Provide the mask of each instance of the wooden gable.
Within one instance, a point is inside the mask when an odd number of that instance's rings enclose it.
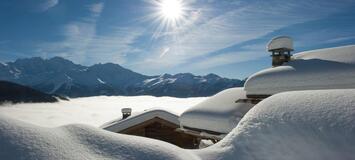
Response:
[[[198,148],[199,140],[199,139],[193,136],[184,133],[178,132],[175,130],[180,127],[179,126],[166,120],[162,119],[158,117],[155,117],[151,119],[143,122],[134,126],[130,127],[119,132],[117,133],[120,133],[139,136],[151,138],[161,140],[166,142],[171,143],[183,148],[187,148],[191,149],[194,148]]]

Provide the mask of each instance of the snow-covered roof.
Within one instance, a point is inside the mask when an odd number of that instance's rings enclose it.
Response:
[[[218,143],[207,148],[204,151],[200,151],[201,159],[233,159],[244,160],[248,159],[279,160],[298,160],[302,159],[306,160],[316,160],[351,159],[355,159],[355,103],[354,99],[355,95],[355,89],[342,89],[340,90],[319,90],[286,92],[274,95],[262,101],[253,107],[243,118],[234,130]],[[214,151],[222,152],[215,154],[210,154]]]
[[[180,117],[180,125],[183,127],[188,127],[196,129],[211,131],[221,133],[229,133],[238,123],[243,116],[250,108],[254,106],[253,104],[240,102],[236,103],[236,100],[241,99],[245,99],[246,97],[245,91],[241,88],[231,88],[218,93],[184,112]]]
[[[355,45],[346,46],[302,52],[294,55],[291,61],[280,66],[263,70],[256,73],[249,77],[245,84],[245,89],[248,95],[271,95],[277,93],[286,91],[299,90],[324,89],[340,89],[355,88]]]
[[[130,116],[125,119],[121,119],[121,118],[114,120],[105,124],[100,127],[106,130],[114,132],[119,132],[149,120],[155,118],[159,118],[165,120],[174,124],[179,125],[178,115],[172,112],[162,109],[150,109],[140,113],[136,113]]]

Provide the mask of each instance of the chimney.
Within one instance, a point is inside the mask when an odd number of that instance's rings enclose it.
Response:
[[[125,119],[131,115],[132,109],[130,108],[123,108],[121,109],[122,115],[122,119]]]
[[[280,36],[274,38],[268,43],[267,48],[268,51],[271,52],[272,61],[272,65],[273,67],[280,66],[284,63],[290,61],[291,59],[291,51],[293,51],[293,42],[291,38],[286,36]]]

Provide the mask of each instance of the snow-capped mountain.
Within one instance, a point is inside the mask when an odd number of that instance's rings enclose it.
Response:
[[[214,74],[209,74],[205,76],[198,76],[188,73],[182,73],[174,75],[165,74],[160,76],[149,76],[137,73],[123,67],[117,64],[110,63],[102,64],[96,64],[92,66],[82,66],[60,57],[56,57],[49,59],[44,59],[37,57],[32,58],[20,59],[13,62],[4,63],[0,63],[0,80],[4,80],[13,82],[32,87],[39,90],[47,93],[75,97],[102,95],[140,95],[169,96],[181,97],[198,96],[209,96],[227,88],[240,86],[244,83],[237,79],[229,79],[220,77]]]

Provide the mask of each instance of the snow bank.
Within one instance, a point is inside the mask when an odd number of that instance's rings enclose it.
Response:
[[[223,159],[254,159],[273,160],[277,159],[292,160],[306,159],[313,160],[355,159],[355,93],[355,89],[350,90],[330,90],[308,91],[299,91],[280,93],[266,99],[253,107],[244,117],[236,128],[221,141],[215,145],[203,150],[196,152],[204,159],[210,160]]]
[[[281,66],[276,67],[263,70],[252,75],[245,83],[245,89],[248,95],[271,95],[277,93],[286,91],[301,90],[330,89],[340,89],[355,88],[355,45],[348,46],[304,52],[296,54],[292,57],[293,60]]]
[[[185,111],[180,117],[180,122],[181,126],[217,132],[220,133],[229,133],[237,125],[240,120],[249,109],[254,106],[253,104],[238,102],[240,103],[235,103],[236,100],[246,98],[246,94],[243,88],[230,88],[232,89],[227,89],[205,100],[193,107]]]
[[[140,137],[118,134],[83,125],[71,125],[55,128],[44,128],[18,121],[0,114],[0,158],[5,159],[141,159],[159,159],[174,160],[178,159],[195,160],[217,160],[221,159],[240,160],[260,159],[267,160],[283,159],[288,160],[310,159],[315,160],[355,159],[355,89],[350,90],[331,90],[286,92],[269,97],[252,108],[244,117],[236,128],[217,144],[201,150],[185,150],[161,141]]]
[[[355,54],[354,56],[355,50],[355,45],[348,45],[350,46],[345,46],[332,48],[322,49],[307,51],[303,52],[293,55],[293,58],[296,59],[301,59],[305,60],[314,59],[318,59],[327,61],[331,61],[336,62],[350,64],[355,64]]]
[[[185,159],[197,159],[196,156],[189,151],[185,150],[171,144],[161,141],[139,137],[113,133],[89,126],[81,125],[70,125],[57,128],[44,128],[24,123],[4,116],[0,116],[0,158],[9,160],[14,159],[24,159],[28,160],[32,159],[43,160],[59,159],[57,160],[75,159],[79,160],[86,159],[138,159],[174,160]]]
[[[68,101],[61,101],[57,103],[31,103],[11,105],[9,104],[0,106],[0,112],[9,117],[46,127],[54,127],[68,124],[77,123],[85,124],[95,126],[100,126],[105,123],[121,117],[122,116],[121,109],[128,107],[132,108],[133,112],[141,112],[147,109],[158,107],[159,108],[167,109],[179,115],[184,111],[205,99],[206,98],[182,98],[164,97],[142,96],[134,96],[130,97],[120,96],[99,96],[95,97],[75,98]]]

